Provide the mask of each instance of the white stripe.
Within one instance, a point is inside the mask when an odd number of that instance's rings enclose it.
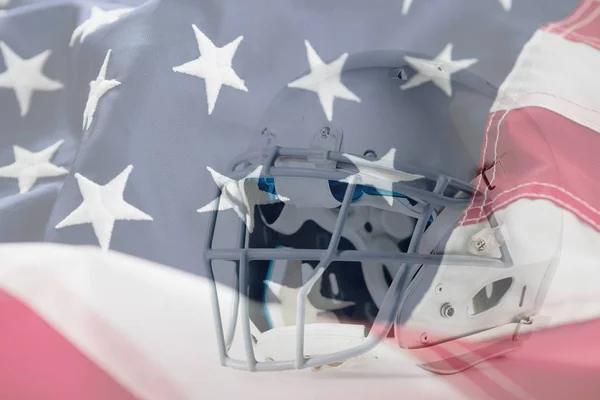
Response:
[[[173,340],[173,326],[181,325],[181,319],[195,314],[193,309],[180,313],[168,312],[173,309],[181,310],[190,307],[189,294],[198,289],[198,280],[190,279],[177,271],[162,273],[158,265],[110,252],[101,255],[96,248],[61,246],[40,244],[32,245],[0,246],[0,257],[3,261],[0,270],[0,287],[24,303],[33,310],[75,347],[122,385],[138,397],[151,400],[172,396],[179,398],[195,397],[178,380],[172,373],[177,367],[185,369],[190,367],[188,360],[171,360],[171,365],[165,360],[183,345],[188,353],[193,352],[188,340],[181,339],[198,333],[197,324],[188,325],[186,330],[180,329],[179,341]],[[125,341],[118,344],[132,344],[143,359],[131,358],[112,343],[113,333]],[[142,374],[157,372],[176,384],[175,393]],[[178,288],[169,297],[163,289],[171,287],[172,282],[178,284]],[[201,305],[200,296],[196,295],[195,305]],[[156,341],[157,336],[168,340]],[[197,358],[202,356],[202,352],[196,352]]]
[[[526,45],[513,70],[500,88],[497,100],[492,107],[491,112],[536,106],[545,108],[596,131],[600,132],[600,83],[596,76],[600,70],[600,51],[585,44],[573,42],[557,34],[545,31],[537,31]]]
[[[207,280],[174,269],[112,251],[105,254],[98,249],[54,244],[0,244],[0,287],[25,303],[82,352],[138,397],[151,400],[177,397],[159,392],[152,382],[139,376],[146,370],[136,365],[126,365],[94,323],[96,315],[131,343],[175,385],[181,395],[192,399],[207,398],[236,398],[242,396],[250,399],[279,400],[284,392],[286,400],[305,400],[330,392],[346,398],[370,398],[374,385],[383,393],[393,393],[405,398],[429,398],[463,399],[467,398],[442,377],[433,375],[416,366],[412,358],[397,347],[382,342],[380,358],[364,366],[355,366],[356,376],[341,387],[337,379],[318,379],[312,372],[252,374],[221,367],[219,362]],[[228,320],[232,295],[228,287],[218,286],[225,324]],[[232,351],[234,356],[243,355],[236,346],[242,343],[236,335]],[[66,303],[60,293],[69,292],[75,301]],[[391,370],[395,379],[381,379],[390,376]]]

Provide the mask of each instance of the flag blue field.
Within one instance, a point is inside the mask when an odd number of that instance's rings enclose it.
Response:
[[[262,1],[124,1],[102,2],[13,0],[4,4],[5,12],[0,19],[0,179],[0,242],[38,241],[98,245],[201,274],[203,230],[210,216],[195,211],[211,201],[215,185],[206,167],[222,172],[227,166],[227,160],[245,150],[255,134],[256,123],[276,92],[308,71],[305,40],[327,64],[342,55],[384,49],[418,53],[435,60],[439,55],[456,61],[471,60],[467,69],[498,88],[509,74],[524,45],[541,25],[566,18],[578,2],[564,1],[541,5],[534,2],[478,1],[428,1],[330,2]],[[201,77],[194,63],[204,51],[217,51],[231,64],[222,80]],[[112,210],[89,212],[96,194],[114,187]],[[480,115],[487,115],[492,104],[483,105]]]

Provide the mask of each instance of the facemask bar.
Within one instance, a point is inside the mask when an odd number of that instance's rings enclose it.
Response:
[[[365,354],[379,344],[388,334],[398,313],[402,307],[416,271],[420,267],[437,266],[441,264],[457,266],[476,266],[486,268],[506,268],[511,266],[506,246],[501,246],[501,259],[467,255],[419,254],[418,249],[428,222],[436,207],[466,207],[473,192],[470,185],[445,175],[407,167],[407,172],[421,175],[436,182],[434,190],[430,191],[399,183],[400,191],[408,196],[425,201],[427,205],[422,215],[418,218],[407,253],[377,251],[337,250],[356,185],[349,183],[344,196],[327,250],[297,249],[276,249],[248,248],[249,235],[244,221],[240,222],[239,247],[234,249],[213,249],[212,245],[218,211],[211,212],[205,245],[204,259],[208,277],[211,281],[210,288],[221,365],[249,371],[268,371],[311,368],[341,362]],[[304,318],[307,296],[314,285],[333,261],[344,261],[403,262],[393,280],[381,306],[371,330],[363,343],[352,348],[328,354],[308,357],[304,354],[305,329]],[[299,290],[296,314],[296,356],[294,360],[278,361],[258,361],[255,357],[249,309],[249,264],[250,260],[285,260],[318,261],[318,264],[306,283]],[[231,179],[240,179],[246,176],[259,159],[263,168],[261,177],[297,177],[336,180],[344,179],[353,173],[338,167],[334,169],[314,167],[310,168],[278,166],[274,165],[279,157],[290,157],[301,160],[310,160],[315,150],[307,149],[283,148],[275,146],[258,153],[247,153],[233,163]],[[224,332],[212,260],[226,260],[235,262],[237,278],[232,286],[235,293],[230,322],[231,330],[226,336]],[[238,318],[238,309],[241,313],[241,324],[246,360],[233,359],[227,353],[232,344]],[[317,155],[326,160],[353,165],[341,153],[325,151]],[[444,194],[448,188],[464,192],[471,195],[463,198],[451,197]],[[220,199],[220,189],[215,196]]]

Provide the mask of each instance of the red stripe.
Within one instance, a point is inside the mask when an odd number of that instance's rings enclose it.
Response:
[[[134,399],[137,398],[81,352],[23,303],[0,288],[0,399],[80,400],[108,400]]]
[[[486,172],[487,177],[495,187],[493,190],[485,189],[486,185],[481,176],[476,184],[483,189],[484,195],[475,199],[472,206],[466,211],[466,223],[478,222],[494,211],[505,207],[520,198],[543,198],[553,201],[558,205],[571,211],[586,223],[600,230],[600,187],[597,174],[600,170],[598,151],[600,147],[600,134],[544,108],[529,107],[522,109],[496,112],[490,116],[491,128],[488,133],[488,142],[484,160],[486,166],[492,165],[495,160],[499,161],[495,168]]]
[[[587,225],[600,229],[600,185],[598,185],[600,134],[548,109],[536,107],[529,107],[506,111],[498,111],[489,117],[480,165],[491,184],[486,183],[482,175],[476,182],[476,186],[484,195],[476,198],[466,212],[463,223],[477,223],[486,218],[487,214],[506,207],[521,198],[546,199],[571,212]],[[557,327],[536,332],[517,350],[504,357],[489,359],[478,366],[448,377],[450,382],[473,398],[511,399],[560,399],[595,400],[600,398],[600,319]],[[600,0],[583,0],[574,12],[563,21],[543,28],[576,43],[584,43],[600,51]],[[460,368],[461,359],[453,358],[473,346],[467,340],[430,351],[452,358],[445,366]],[[466,358],[480,360],[486,357],[479,351],[472,351]],[[431,355],[425,354],[421,357],[431,359]],[[539,65],[541,74],[545,66]],[[437,363],[442,369],[445,363]]]
[[[501,160],[495,169],[487,172],[486,176],[494,175],[496,179],[491,186],[496,185],[495,190],[489,190],[481,178],[476,182],[476,187],[484,192],[484,196],[474,200],[474,204],[466,211],[464,223],[478,223],[490,212],[500,209],[521,198],[540,198],[547,199],[572,212],[587,224],[600,230],[600,191],[597,174],[600,170],[597,151],[600,147],[600,134],[551,111],[535,107],[496,112],[490,116],[481,163],[482,170]],[[600,0],[583,0],[570,16],[561,22],[549,24],[542,29],[561,35],[574,42],[587,44],[600,50]],[[564,73],[571,74],[572,70]]]
[[[484,343],[486,347],[467,338],[442,344],[412,353],[420,362],[440,371],[462,370],[474,362],[483,361],[477,365],[456,374],[444,375],[443,379],[462,392],[475,399],[510,400],[535,399],[554,400],[572,399],[581,400],[597,400],[600,395],[600,318],[588,322],[565,325],[533,332],[527,339],[521,342],[521,346],[501,357],[487,358],[489,354],[495,354],[511,341],[511,337],[499,338]],[[387,342],[396,347],[395,339],[391,338]]]
[[[503,358],[492,359],[483,364],[482,368],[494,369],[512,381],[533,399],[560,400],[564,399],[593,400],[600,398],[600,343],[600,319],[589,322],[563,326],[535,333],[520,349]],[[519,397],[508,395],[505,385],[486,379],[481,379],[481,370],[468,370],[464,373],[494,399],[510,399]]]
[[[170,376],[173,371],[165,371],[151,356],[151,352],[136,342],[136,336],[128,336],[122,327],[115,326],[103,313],[109,312],[109,308],[105,310],[96,309],[67,288],[46,269],[29,266],[27,271],[11,277],[25,292],[32,296],[37,293],[39,299],[49,299],[57,310],[66,331],[70,329],[69,323],[71,320],[79,338],[92,346],[95,354],[103,355],[104,369],[110,371],[118,371],[128,377],[127,386],[139,393],[151,393],[157,398],[173,400],[181,400],[189,398],[186,394]],[[135,296],[129,296],[121,299],[122,306],[127,308],[140,305],[135,301]],[[107,293],[96,292],[92,288],[91,297],[101,301]],[[151,319],[160,318],[160,315],[153,317],[148,316],[148,330],[152,327]],[[165,339],[159,346],[170,346],[169,340]],[[136,335],[144,335],[143,331],[138,331]],[[135,291],[134,285],[130,288]],[[100,278],[101,274],[95,277]]]
[[[553,24],[548,25],[544,29],[561,35],[570,40],[581,43],[585,43],[600,50],[600,0],[584,0],[570,16],[563,21]]]

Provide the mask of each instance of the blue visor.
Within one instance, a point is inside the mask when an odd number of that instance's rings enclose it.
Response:
[[[365,194],[372,196],[389,196],[406,199],[412,206],[414,206],[419,203],[407,196],[397,192],[381,190],[371,186],[357,185],[354,192],[352,199],[353,202],[358,200]],[[341,203],[345,195],[349,183],[329,180],[329,186],[332,196]],[[275,185],[274,178],[270,178],[258,178],[258,185],[259,189],[272,195],[277,196]],[[426,229],[433,222],[434,218],[430,216]]]
[[[407,199],[412,206],[417,205],[416,201],[400,193],[389,191],[381,190],[371,186],[357,185],[351,201],[356,201],[362,197],[364,193],[371,196],[388,196]],[[337,181],[329,180],[329,187],[332,195],[337,201],[342,202],[348,186],[348,183]],[[258,178],[258,185],[259,189],[270,194],[277,195],[274,178],[270,178]]]

